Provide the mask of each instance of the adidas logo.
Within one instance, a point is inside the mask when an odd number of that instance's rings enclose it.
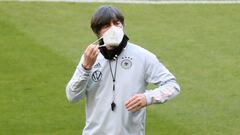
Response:
[[[98,63],[94,65],[94,68],[100,68],[102,66],[100,65],[102,64]]]

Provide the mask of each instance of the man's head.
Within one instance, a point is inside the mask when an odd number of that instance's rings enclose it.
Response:
[[[99,44],[103,46],[99,48],[99,49],[103,56],[107,59],[113,59],[121,53],[122,51],[126,46],[128,41],[128,37],[126,35],[125,36],[123,31],[124,21],[124,17],[118,9],[114,7],[110,6],[102,6],[98,8],[92,18],[91,23],[91,27],[93,31],[97,36],[99,38],[101,38],[99,42],[101,42]]]
[[[91,23],[91,27],[94,33],[99,37],[101,37],[103,33],[107,31],[112,25],[114,25],[118,27],[123,27],[124,23],[124,17],[118,9],[114,7],[110,6],[102,6],[98,8],[92,18]]]

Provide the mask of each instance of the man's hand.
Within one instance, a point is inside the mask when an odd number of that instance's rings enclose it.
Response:
[[[92,45],[89,45],[86,49],[84,53],[84,58],[83,67],[88,70],[90,70],[94,64],[99,53],[98,45],[90,44]]]
[[[125,102],[125,106],[128,111],[135,112],[139,111],[139,110],[147,105],[147,103],[146,98],[144,94],[137,94],[135,95],[129,99],[129,100]]]

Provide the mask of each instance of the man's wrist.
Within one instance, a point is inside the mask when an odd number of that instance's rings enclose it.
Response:
[[[144,94],[146,98],[147,105],[149,105],[153,104],[153,102],[152,98],[149,93],[145,92]]]
[[[85,66],[83,63],[82,66],[85,70],[91,70],[92,67],[88,66]]]

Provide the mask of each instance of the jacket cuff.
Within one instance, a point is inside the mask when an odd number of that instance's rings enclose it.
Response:
[[[146,98],[147,102],[147,105],[151,105],[152,103],[152,98],[149,92],[147,90],[144,94]]]
[[[78,70],[81,75],[81,77],[83,80],[87,80],[87,77],[88,79],[91,73],[91,70],[88,70],[84,69],[83,65],[82,67],[82,64],[78,66]]]

